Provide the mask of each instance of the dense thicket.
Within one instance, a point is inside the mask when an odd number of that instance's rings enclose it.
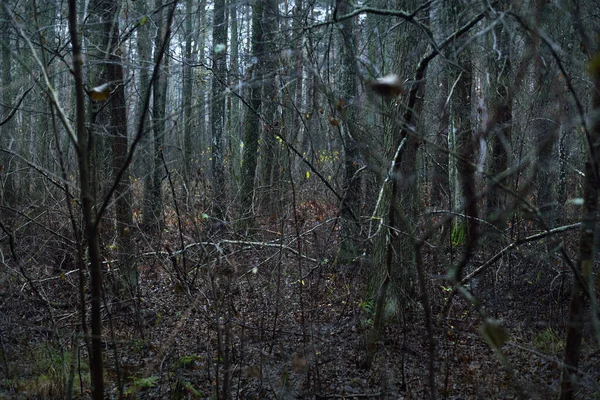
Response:
[[[597,229],[600,180],[600,8],[595,1],[400,1],[158,0],[4,0],[0,6],[0,327],[0,398],[334,398],[338,397],[421,398],[593,398],[600,395]]]

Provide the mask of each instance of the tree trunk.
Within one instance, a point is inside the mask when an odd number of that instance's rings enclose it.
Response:
[[[162,161],[161,153],[163,149],[166,124],[166,101],[168,82],[168,57],[164,57],[158,73],[153,88],[153,147],[152,152],[153,156],[152,173],[152,181],[149,192],[144,193],[146,203],[150,211],[148,214],[144,214],[144,225],[148,230],[153,231],[159,230],[163,225],[163,209],[162,186],[162,179],[164,175]],[[156,14],[157,28],[157,34],[154,46],[155,64],[158,60],[159,54],[165,40],[170,40],[165,35],[167,28],[164,22],[163,0],[156,0],[155,4],[155,8],[160,11]]]
[[[142,212],[144,228],[148,228],[150,223],[153,219],[149,217],[153,214],[153,205],[151,200],[152,182],[153,175],[152,170],[148,165],[153,165],[153,146],[149,124],[148,113],[143,112],[144,103],[148,93],[150,80],[149,73],[149,69],[152,62],[151,51],[152,42],[151,38],[150,23],[147,22],[138,27],[136,47],[137,47],[137,64],[139,71],[138,75],[139,79],[138,85],[140,94],[137,106],[137,117],[145,116],[143,123],[147,131],[143,133],[138,152],[140,160],[140,164],[139,168],[142,172],[143,187]],[[137,0],[135,5],[139,18],[144,18],[148,12],[148,7],[147,0]],[[136,123],[141,124],[141,119]]]
[[[261,198],[262,210],[273,210],[275,195],[274,181],[276,153],[276,137],[279,133],[279,126],[277,112],[278,95],[277,90],[277,56],[276,52],[275,39],[278,34],[279,14],[276,0],[261,0],[264,2],[263,16],[261,20],[264,40],[264,53],[262,56],[262,83],[263,91],[262,114],[264,122],[263,137],[261,144],[262,176],[262,185],[264,188]]]
[[[212,43],[213,47],[212,56],[213,79],[212,80],[211,118],[212,138],[211,150],[212,160],[212,173],[213,205],[214,217],[220,220],[225,220],[227,201],[225,182],[223,141],[224,137],[225,103],[224,101],[226,77],[226,72],[227,36],[225,14],[225,0],[215,0],[214,7],[212,34]]]
[[[13,101],[12,61],[11,48],[11,29],[3,29],[0,37],[5,45],[1,46],[1,62],[2,70],[1,81],[3,90],[1,96],[3,106],[0,106],[0,122],[7,118],[12,110],[11,105]],[[15,205],[17,197],[14,175],[15,171],[14,166],[11,165],[13,160],[11,155],[2,152],[0,155],[0,180],[0,201],[5,205],[11,207]],[[8,149],[14,134],[14,126],[11,119],[0,127],[0,149]],[[10,16],[7,10],[11,5],[12,1],[7,4],[3,4],[0,14],[2,20],[6,21],[10,21]],[[12,220],[12,216],[2,212],[2,217],[7,221]]]
[[[85,228],[85,238],[87,242],[90,267],[91,271],[91,343],[90,366],[92,389],[92,399],[97,400],[104,400],[103,360],[102,355],[102,319],[101,312],[102,274],[100,260],[100,252],[97,225],[94,220],[93,211],[93,199],[90,186],[89,165],[87,146],[88,136],[85,125],[85,103],[82,74],[82,57],[78,42],[76,0],[69,0],[69,28],[71,44],[73,51],[73,73],[75,81],[76,125],[77,144],[76,148],[78,160],[82,212]]]
[[[407,127],[414,126],[419,117],[423,104],[422,90],[416,87],[411,90],[405,109],[402,98],[387,99],[383,109],[385,113],[383,147],[385,164],[391,159],[393,164],[391,171],[382,171],[381,176],[390,178],[381,183],[383,194],[375,214],[379,219],[379,229],[373,245],[373,262],[369,277],[369,298],[374,301],[374,310],[373,325],[368,343],[366,363],[369,367],[373,360],[378,333],[381,329],[385,316],[400,316],[400,310],[414,291],[415,279],[415,249],[414,244],[419,212],[419,181],[417,171],[417,152],[421,141],[414,132],[409,131]],[[409,73],[403,61],[413,49],[415,35],[414,26],[406,31],[398,30],[395,46],[396,57],[391,70],[400,73]],[[424,78],[429,59],[423,64],[417,68],[415,80],[419,81]],[[409,8],[416,4],[412,2],[399,2],[398,7]]]
[[[506,197],[503,190],[499,189],[498,185],[506,185],[506,178],[498,179],[497,176],[508,168],[508,160],[510,148],[512,125],[512,98],[510,76],[511,71],[509,33],[506,27],[500,25],[495,29],[496,45],[496,52],[491,53],[488,59],[489,69],[492,73],[492,81],[487,90],[489,102],[488,110],[490,110],[491,118],[487,127],[483,127],[488,133],[489,150],[490,148],[489,174],[491,182],[488,183],[487,204],[487,217],[502,230],[505,218],[502,214],[505,210],[506,202]]]
[[[438,58],[432,61],[428,75],[430,84],[427,89],[431,91],[434,107],[433,111],[434,115],[431,128],[435,135],[433,142],[438,146],[432,150],[432,177],[431,204],[436,207],[447,208],[450,194],[449,190],[448,161],[448,141],[449,107],[447,103],[449,90],[448,79],[444,66],[445,62]],[[447,36],[447,27],[446,15],[449,11],[449,6],[448,1],[443,0],[438,6],[431,8],[430,15],[430,20],[436,28],[432,35],[438,44]]]
[[[341,232],[337,258],[337,262],[342,264],[353,263],[361,253],[360,222],[360,177],[358,173],[360,157],[356,141],[357,134],[355,122],[358,112],[358,98],[355,43],[354,38],[354,24],[353,19],[346,19],[340,25],[340,50],[341,66],[339,100],[337,99],[338,111],[342,117],[341,134],[343,142],[344,156],[344,178],[343,185],[344,193],[340,208],[340,220]],[[345,16],[350,10],[350,4],[345,0],[340,0],[337,4],[338,13]]]
[[[241,145],[243,138],[241,132],[241,123],[240,100],[236,95],[229,94],[227,98],[228,104],[228,121],[227,126],[228,136],[228,151],[230,167],[230,177],[232,193],[238,193],[240,189],[241,163]],[[228,84],[232,86],[235,92],[239,92],[240,88],[239,47],[239,33],[237,6],[230,0],[231,41],[230,70]]]
[[[182,92],[184,134],[183,143],[183,161],[182,165],[183,173],[183,180],[186,187],[189,190],[191,162],[193,153],[192,138],[193,127],[192,106],[192,92],[193,80],[191,63],[193,62],[192,47],[193,32],[192,31],[193,9],[192,0],[186,0],[185,33],[185,47],[183,65],[183,94]],[[186,195],[186,204],[189,204],[189,202]]]
[[[252,109],[246,110],[244,141],[242,168],[241,209],[242,225],[247,228],[251,227],[254,223],[253,202],[260,133],[260,122],[259,115],[261,103],[262,75],[262,58],[264,55],[264,35],[262,23],[263,6],[264,4],[262,0],[256,0],[252,12],[252,54],[255,59],[255,63],[249,70],[246,78],[250,85],[249,105]]]
[[[598,192],[599,188],[598,177],[600,161],[600,66],[596,63],[592,72],[594,79],[594,86],[592,106],[593,125],[589,135],[589,142],[593,147],[588,149],[588,160],[585,164],[584,195],[583,215],[581,225],[579,247],[579,255],[576,268],[566,329],[567,331],[561,387],[560,400],[568,400],[576,398],[577,388],[577,373],[587,309],[587,297],[595,295],[593,278],[595,241],[597,225],[598,201]],[[600,57],[600,39],[597,53],[596,57]]]
[[[387,176],[390,160],[394,160],[394,154],[405,136],[406,140],[394,169],[397,173],[388,184],[380,182],[383,186],[383,195],[375,214],[380,220],[378,233],[374,240],[372,269],[369,274],[369,297],[375,297],[380,290],[385,277],[389,275],[391,290],[388,294],[392,297],[390,305],[395,304],[397,309],[413,290],[415,277],[414,262],[413,234],[417,226],[419,182],[417,172],[417,151],[420,143],[414,134],[402,129],[402,125],[413,124],[417,121],[423,104],[421,95],[405,114],[410,117],[410,121],[403,121],[402,116],[405,109],[402,98],[390,100],[386,99],[384,105],[383,161],[379,175],[384,180]],[[407,27],[403,30],[399,29],[396,37],[394,62],[389,70],[402,75],[413,73],[409,68],[410,62],[403,62],[410,54],[423,54],[415,51],[414,45],[422,46],[424,51],[424,43],[415,44],[417,32],[415,27]],[[391,259],[393,272],[390,276],[386,266],[389,259],[388,249],[389,245],[396,249]],[[398,1],[397,8],[408,9],[414,8],[416,1]],[[392,208],[396,218],[394,225],[390,225],[389,216]],[[397,185],[396,196],[392,197],[393,185]],[[400,229],[401,235],[393,233],[394,229]]]

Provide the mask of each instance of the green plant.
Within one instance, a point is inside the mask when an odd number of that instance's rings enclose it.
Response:
[[[126,390],[124,395],[130,395],[140,390],[152,388],[157,386],[159,378],[155,376],[152,376],[144,378],[135,378],[132,383],[131,387]]]
[[[451,233],[451,240],[452,246],[460,246],[464,245],[466,241],[466,237],[467,229],[466,224],[461,222],[456,222],[453,226]]]
[[[201,398],[202,396],[202,394],[195,388],[193,386],[189,381],[183,381],[182,384],[185,390],[190,394],[196,398]]]
[[[194,363],[203,359],[203,357],[198,355],[192,355],[182,356],[177,360],[176,365],[177,368],[192,368]]]
[[[546,353],[555,354],[559,353],[563,351],[563,341],[557,333],[553,329],[549,327],[539,333],[535,336],[533,340],[533,344],[538,350]]]

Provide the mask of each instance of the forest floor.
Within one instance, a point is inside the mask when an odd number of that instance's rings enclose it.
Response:
[[[182,255],[172,253],[180,238],[166,233],[162,243],[171,243],[169,251],[153,249],[150,241],[138,240],[140,247],[147,246],[140,258],[140,294],[137,302],[107,302],[103,310],[107,398],[150,399],[223,399],[222,392],[235,399],[421,399],[429,397],[429,342],[419,293],[400,309],[391,312],[379,336],[373,365],[364,369],[366,344],[372,321],[372,305],[364,301],[367,266],[334,265],[336,242],[335,213],[315,209],[309,203],[302,221],[293,218],[286,229],[264,220],[261,239],[235,236],[226,229],[213,236],[204,233],[203,245],[189,246],[184,267]],[[435,266],[429,253],[424,256],[433,314],[436,398],[457,399],[557,398],[559,389],[570,288],[569,274],[543,243],[524,245],[495,264],[470,287],[488,313],[504,327],[509,337],[499,352],[492,349],[480,334],[481,318],[470,303],[456,295],[446,318],[441,315],[448,292],[444,265]],[[0,286],[1,322],[0,399],[65,398],[66,381],[74,381],[73,398],[89,398],[90,387],[85,345],[79,332],[77,271],[65,265],[64,254],[59,262],[50,257],[40,266],[22,260],[21,264],[7,263]],[[600,351],[590,327],[584,339],[579,374],[582,399],[600,399]],[[577,231],[572,231],[563,238],[571,254],[576,255]],[[107,300],[115,272],[106,261]],[[482,264],[490,257],[480,252],[471,260],[474,267]]]

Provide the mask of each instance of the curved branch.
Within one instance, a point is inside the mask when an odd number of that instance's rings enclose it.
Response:
[[[35,84],[25,91],[17,102],[17,103],[12,109],[12,110],[4,120],[0,121],[0,126],[4,125],[5,124],[10,121],[15,114],[16,112],[19,108],[22,102],[26,96],[35,86]]]

